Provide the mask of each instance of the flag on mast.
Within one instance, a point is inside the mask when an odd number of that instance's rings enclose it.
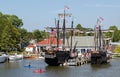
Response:
[[[56,35],[56,30],[55,29],[51,29],[51,33],[52,35]]]
[[[99,18],[103,21],[105,19],[102,17]]]
[[[69,6],[65,6],[65,10],[69,10],[70,9]]]

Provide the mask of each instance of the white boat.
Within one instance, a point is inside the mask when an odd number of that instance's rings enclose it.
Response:
[[[0,63],[4,63],[6,61],[7,57],[7,55],[3,54],[1,55],[0,56]]]
[[[40,56],[39,59],[45,59],[45,57],[44,56]]]
[[[78,63],[77,59],[69,59],[67,63],[65,65],[73,66],[77,66],[78,64]]]
[[[9,55],[9,60],[12,61],[22,60],[23,59],[23,55],[21,54],[17,55],[19,54],[14,54],[16,55]]]

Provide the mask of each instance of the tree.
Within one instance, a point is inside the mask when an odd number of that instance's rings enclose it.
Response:
[[[113,25],[114,26],[110,26],[109,29],[110,30],[118,30],[117,26]]]
[[[34,37],[32,32],[28,32],[23,36],[21,37],[20,42],[20,47],[21,45],[20,49],[26,47],[33,38],[34,40],[33,36]],[[21,33],[21,35],[22,35],[22,34]]]
[[[0,41],[0,47],[5,50],[7,49],[5,48],[12,48],[17,46],[20,40],[19,39],[20,35],[19,28],[21,28],[23,24],[22,20],[20,19],[15,15],[3,14],[0,12],[0,38],[1,36]]]
[[[75,35],[79,35],[78,34],[82,36],[89,35],[87,36],[92,36],[94,34],[92,33],[86,34],[87,31],[93,31],[93,29],[91,28],[85,28],[80,25],[82,24],[79,24],[75,27],[78,29],[84,32],[82,34],[76,33],[75,34]]]
[[[6,16],[2,14],[0,14],[0,38],[2,33],[2,32],[4,29],[7,24],[8,26],[8,22],[10,21],[8,21]]]
[[[30,38],[34,36],[31,35],[31,37],[28,37],[28,33],[26,29],[22,28],[19,28],[20,35],[18,39],[19,39],[19,44],[20,48],[19,46],[20,49],[25,47],[29,44],[27,43],[32,39]]]
[[[22,19],[20,19],[15,15],[13,15],[11,16],[12,20],[12,25],[16,26],[17,28],[21,28],[23,25]]]
[[[116,53],[120,53],[120,45],[116,46],[116,47],[114,51]]]
[[[2,14],[0,11],[0,16],[1,18]]]
[[[83,26],[82,28],[81,24],[79,24],[75,27],[78,28],[76,29],[83,30]]]
[[[10,15],[6,14],[4,15],[8,18],[6,19],[12,23],[12,25],[13,25],[18,28],[21,28],[23,24],[22,20],[20,19],[15,15]]]
[[[9,49],[9,50],[18,46],[18,38],[20,35],[20,34],[17,28],[15,28],[12,24],[11,26],[9,22],[8,25],[7,24],[3,31],[1,39],[1,46],[2,50],[6,50]]]
[[[34,30],[33,33],[34,39],[37,39],[38,42],[40,39],[41,37],[42,39],[41,32],[38,30]]]
[[[42,40],[48,37],[49,35],[49,33],[47,32],[45,32],[45,29],[44,31],[40,31],[42,38],[39,40]]]
[[[120,39],[120,32],[117,27],[118,26],[112,25],[114,26],[110,26],[109,29],[109,30],[113,30],[115,32],[113,33],[110,32],[106,33],[107,38],[108,37],[112,37],[112,41],[115,42],[119,41]]]
[[[23,24],[22,20],[20,19],[15,15],[2,14],[0,11],[0,32],[1,34],[3,29],[4,30],[5,25],[6,27],[6,22],[12,22],[10,24],[16,27],[17,28],[21,28]]]

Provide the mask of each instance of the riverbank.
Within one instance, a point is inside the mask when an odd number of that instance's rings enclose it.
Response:
[[[113,53],[112,56],[112,58],[120,58],[120,53]]]

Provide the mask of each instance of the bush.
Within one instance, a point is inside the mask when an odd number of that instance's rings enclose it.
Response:
[[[120,45],[117,45],[114,50],[115,53],[120,53]]]

